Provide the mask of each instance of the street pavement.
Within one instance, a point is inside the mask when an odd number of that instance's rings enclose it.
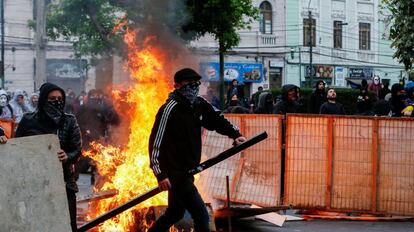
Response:
[[[279,232],[414,232],[414,222],[409,221],[401,222],[377,222],[355,221],[331,220],[321,220],[317,219],[308,221],[288,221],[284,223],[283,227],[279,227],[267,222],[253,218],[236,220],[232,221],[232,232],[271,232],[275,231]],[[224,223],[217,223],[217,231],[228,232],[228,226]]]
[[[414,232],[414,221],[394,222],[378,222],[356,221],[334,220],[318,220],[318,219],[306,221],[286,221],[282,227],[278,227],[273,224],[251,217],[246,219],[232,220],[232,232],[289,232]],[[79,191],[78,196],[79,198],[93,192],[90,184],[90,175],[81,175],[78,182],[80,191]],[[216,222],[217,231],[225,232],[229,232],[226,220]],[[293,211],[288,210],[287,214],[296,216]],[[86,203],[84,207],[88,207]],[[80,207],[82,204],[78,204]]]

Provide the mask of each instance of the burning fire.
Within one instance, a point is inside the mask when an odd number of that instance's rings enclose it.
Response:
[[[101,200],[93,207],[94,212],[89,212],[88,218],[92,219],[116,207],[156,186],[158,184],[149,167],[148,144],[149,137],[154,119],[159,107],[165,102],[167,95],[172,90],[172,83],[166,80],[170,79],[165,69],[166,65],[166,58],[154,44],[154,37],[146,37],[142,46],[137,45],[137,36],[140,35],[140,31],[127,30],[123,40],[128,46],[128,69],[134,82],[129,88],[127,94],[127,102],[131,106],[129,112],[120,112],[122,116],[130,119],[130,124],[129,128],[130,132],[127,145],[121,148],[97,143],[93,143],[93,149],[85,152],[85,155],[90,157],[96,161],[100,175],[104,176],[105,180],[104,184],[95,190],[100,191],[112,189],[116,189],[118,194],[112,198]],[[99,231],[130,231],[135,222],[133,210],[129,210],[114,218],[105,222],[99,227]],[[134,209],[140,209],[155,205],[165,205],[167,201],[166,193],[162,193],[136,206]],[[115,98],[120,95],[116,90],[114,93]]]

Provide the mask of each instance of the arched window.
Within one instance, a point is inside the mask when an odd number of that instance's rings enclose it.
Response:
[[[260,32],[264,34],[272,34],[272,8],[271,4],[267,1],[263,1],[260,5]]]

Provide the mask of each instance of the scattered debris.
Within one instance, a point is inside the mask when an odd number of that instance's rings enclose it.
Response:
[[[108,190],[94,193],[86,195],[87,196],[80,197],[78,200],[77,198],[77,203],[81,203],[95,201],[112,197],[116,195],[117,194],[117,190],[111,189],[112,190]]]
[[[282,227],[284,223],[286,220],[286,216],[282,215],[279,214],[274,212],[264,214],[255,216],[255,218],[263,220],[276,225],[280,227]],[[251,208],[256,209],[261,208],[261,207],[254,205],[252,205]]]

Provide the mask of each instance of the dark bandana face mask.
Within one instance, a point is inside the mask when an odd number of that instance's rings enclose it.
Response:
[[[200,82],[195,82],[182,86],[179,90],[179,92],[189,100],[191,104],[193,104],[197,98],[197,97],[199,93],[199,88]]]
[[[63,111],[64,107],[64,105],[63,101],[55,100],[53,101],[48,101],[46,105],[44,107],[44,111],[47,116],[53,120],[55,124],[59,124],[61,120],[64,113]]]

